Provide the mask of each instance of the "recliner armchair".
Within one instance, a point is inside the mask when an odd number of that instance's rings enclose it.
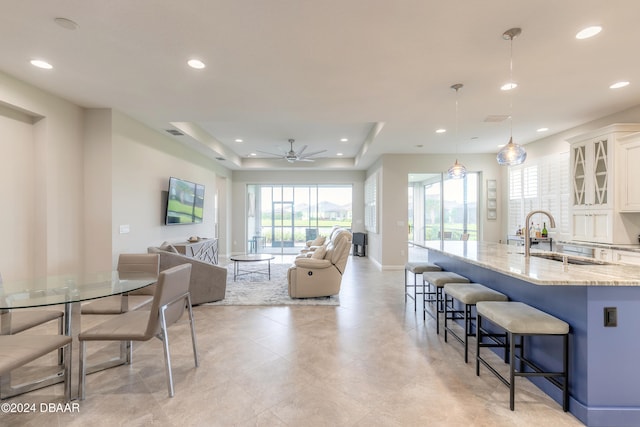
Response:
[[[291,298],[307,298],[329,296],[339,294],[342,276],[346,266],[351,246],[352,236],[351,232],[345,229],[338,229],[333,232],[327,244],[316,249],[310,257],[303,256],[296,258],[294,264],[288,271],[288,291]]]

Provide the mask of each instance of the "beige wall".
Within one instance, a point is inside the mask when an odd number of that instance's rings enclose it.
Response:
[[[7,141],[8,145],[2,151],[4,169],[9,162],[17,170],[30,172],[25,178],[25,188],[32,190],[25,193],[33,207],[31,214],[20,215],[11,222],[1,222],[0,233],[3,237],[3,246],[12,247],[16,243],[13,236],[24,236],[29,241],[24,243],[19,256],[28,258],[14,263],[16,254],[0,258],[0,270],[7,279],[16,279],[35,275],[56,274],[79,269],[82,265],[83,183],[82,143],[83,115],[82,109],[66,101],[0,73],[0,102],[5,109],[20,112],[31,118],[28,127],[15,123],[21,121],[4,115],[0,130],[4,140],[6,132],[19,139]],[[3,188],[0,192],[5,207],[4,191],[9,191]],[[29,205],[24,203],[22,209]],[[11,240],[4,236],[12,236]]]
[[[90,271],[112,269],[119,252],[146,252],[147,246],[159,244],[165,240],[180,241],[192,235],[213,236],[213,197],[217,189],[220,195],[221,221],[230,217],[230,170],[122,114],[108,109],[85,109],[0,73],[0,148],[4,161],[0,173],[0,198],[3,202],[0,224],[0,235],[4,238],[0,250],[0,272],[6,280],[86,270]],[[163,226],[162,192],[166,191],[170,175],[204,184],[206,188],[205,220],[202,225]],[[225,225],[218,231],[223,252],[230,225],[220,222]],[[119,234],[119,225],[130,225],[130,234]],[[11,201],[12,209],[7,209],[7,201]]]
[[[158,245],[165,241],[175,242],[184,241],[190,236],[213,237],[215,233],[213,211],[215,191],[221,183],[226,184],[229,173],[227,169],[161,134],[118,112],[114,112],[112,134],[112,209],[111,230],[112,252],[116,257],[118,253],[137,252],[145,252],[149,245]],[[164,226],[164,207],[162,193],[168,190],[168,179],[172,176],[205,185],[205,208],[203,224]],[[120,225],[129,225],[130,233],[120,234]],[[221,252],[225,251],[225,243],[226,231],[221,236]],[[223,209],[229,204],[223,199],[221,205]]]

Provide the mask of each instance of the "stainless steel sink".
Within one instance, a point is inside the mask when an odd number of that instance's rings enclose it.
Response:
[[[583,257],[552,252],[530,253],[530,257],[537,257],[561,262],[565,262],[565,258],[567,264],[582,265],[608,265],[612,264],[612,263],[595,259],[593,258]]]

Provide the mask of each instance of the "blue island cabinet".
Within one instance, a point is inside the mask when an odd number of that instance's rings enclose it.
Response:
[[[571,325],[569,370],[570,412],[588,426],[640,427],[640,286],[601,286],[590,284],[539,284],[481,263],[477,258],[467,262],[463,256],[447,254],[444,250],[427,249],[429,261],[440,265],[443,269],[454,272],[508,295],[510,300],[523,302],[558,317]],[[562,366],[561,346],[555,337],[529,337],[527,351],[531,358],[545,369],[560,370]],[[561,391],[542,378],[531,378],[534,383],[561,405]],[[617,313],[617,326],[605,326],[605,308],[615,308]],[[565,277],[559,277],[559,283],[564,283]],[[640,274],[635,279],[640,280]]]

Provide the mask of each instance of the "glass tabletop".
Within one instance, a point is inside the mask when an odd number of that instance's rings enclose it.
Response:
[[[275,257],[269,254],[245,254],[241,255],[234,255],[229,258],[232,261],[245,262],[262,261],[266,261],[273,260]]]
[[[157,276],[146,273],[129,272],[123,273],[114,272],[60,275],[25,280],[11,281],[0,283],[0,309],[9,309],[45,306],[90,300],[107,296],[120,294],[142,288],[157,282]]]

